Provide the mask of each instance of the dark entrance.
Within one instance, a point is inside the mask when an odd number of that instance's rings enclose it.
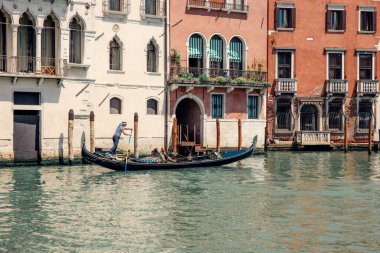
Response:
[[[313,105],[303,105],[301,109],[301,131],[317,131],[318,129],[317,125],[318,121],[318,113],[317,108]]]
[[[195,100],[188,98],[184,98],[178,105],[175,112],[177,120],[178,125],[180,130],[179,135],[180,142],[194,142],[194,144],[201,144],[201,111],[199,106]]]
[[[39,128],[40,120],[39,111],[19,110],[14,110],[14,133],[13,140],[14,154],[14,158],[15,162],[27,161],[32,162],[40,162],[39,143]]]

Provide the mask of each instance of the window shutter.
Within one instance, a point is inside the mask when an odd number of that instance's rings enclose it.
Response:
[[[346,10],[343,10],[342,13],[342,30],[346,30]]]
[[[373,15],[373,29],[376,33],[377,29],[377,13],[375,10],[372,15]]]
[[[329,10],[327,10],[326,15],[326,31],[331,29],[330,16],[331,18],[331,11]]]
[[[295,30],[296,26],[296,8],[292,8],[292,28],[294,28]]]
[[[276,6],[274,15],[275,17],[275,25],[274,29],[277,29],[278,28],[279,18],[279,7],[278,9]]]

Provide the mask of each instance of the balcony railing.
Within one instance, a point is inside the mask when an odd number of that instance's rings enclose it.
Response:
[[[212,10],[220,10],[230,12],[237,12],[248,13],[249,9],[249,5],[236,4],[223,2],[219,2],[200,0],[187,0],[187,7],[188,9],[193,8],[198,8]]]
[[[297,144],[300,145],[304,146],[319,145],[330,145],[330,132],[328,131],[300,131],[298,132],[297,133]]]
[[[153,18],[163,18],[166,16],[165,7],[166,3],[165,1],[151,0],[141,0],[141,13],[144,18],[148,17]]]
[[[379,81],[377,80],[358,80],[357,83],[357,94],[360,96],[369,95],[373,95],[377,96],[379,93]]]
[[[255,71],[235,70],[227,69],[205,68],[195,68],[175,67],[171,67],[170,72],[170,82],[180,84],[178,83],[189,84],[204,84],[227,85],[249,85],[262,84],[267,82],[267,71]]]
[[[282,79],[277,79],[276,82],[275,90],[277,95],[281,95],[283,93],[291,93],[296,94],[297,92],[297,80],[295,79],[288,79],[280,78]]]
[[[66,67],[67,62],[61,59],[49,58],[25,57],[20,57],[0,56],[0,75],[4,74],[9,75],[9,74],[14,75],[32,75],[47,76],[56,77],[63,76],[65,67]]]
[[[103,0],[103,11],[105,15],[113,14],[118,15],[125,15],[129,14],[130,8],[130,4],[129,0]]]
[[[346,80],[331,79],[326,81],[326,90],[327,94],[347,94],[348,92],[348,81]]]

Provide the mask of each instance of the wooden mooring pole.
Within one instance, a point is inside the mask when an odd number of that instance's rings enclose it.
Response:
[[[73,139],[74,117],[74,113],[73,109],[70,109],[69,113],[68,122],[68,149],[69,163],[70,167],[74,162],[74,156]]]
[[[242,146],[242,123],[240,118],[238,121],[238,150],[241,150]]]
[[[138,147],[138,113],[135,113],[134,116],[134,156],[137,157],[139,156]]]
[[[372,136],[373,138],[372,131],[373,127],[372,122],[372,117],[371,115],[369,124],[368,139],[368,154],[372,154],[372,146],[373,140]]]
[[[178,128],[177,123],[177,119],[175,118],[173,119],[172,136],[172,143],[173,153],[178,153],[177,147],[178,145],[177,141],[178,139],[178,131],[177,133]]]
[[[219,152],[220,152],[220,122],[218,118],[216,121],[216,129],[217,127],[216,131],[217,129],[216,134],[217,132],[216,141],[216,151]]]
[[[90,152],[95,152],[95,131],[94,126],[95,116],[93,111],[91,111],[90,114]]]
[[[348,152],[348,129],[347,118],[348,117],[344,116],[344,152]]]

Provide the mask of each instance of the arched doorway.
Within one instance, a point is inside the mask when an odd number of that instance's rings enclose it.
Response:
[[[189,142],[193,142],[196,144],[202,144],[202,128],[203,124],[201,120],[202,116],[202,112],[200,107],[197,102],[193,99],[189,98],[183,98],[178,104],[175,109],[175,114],[177,119],[177,123],[180,129],[179,134],[180,143],[185,141]]]
[[[318,131],[318,112],[317,108],[313,105],[303,105],[301,109],[301,131]]]

